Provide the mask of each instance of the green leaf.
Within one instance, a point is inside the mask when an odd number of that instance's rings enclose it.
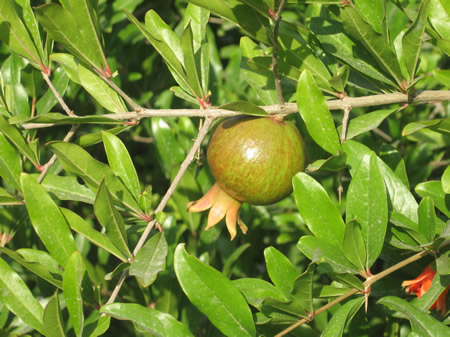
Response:
[[[440,275],[449,275],[450,273],[450,252],[448,249],[445,253],[441,254],[437,260],[436,259],[437,273]]]
[[[344,237],[345,225],[339,211],[331,201],[325,189],[313,178],[304,173],[298,173],[293,179],[294,196],[296,201],[297,207],[303,219],[312,233],[317,237],[329,242],[337,246],[340,246]]]
[[[16,127],[9,124],[4,117],[0,113],[0,130],[3,134],[16,148],[19,152],[32,162],[35,167],[39,167],[39,161],[36,155],[25,140],[19,131]]]
[[[10,118],[10,124],[26,124],[31,123],[54,124],[58,125],[87,124],[96,124],[94,125],[102,124],[107,125],[122,124],[125,122],[111,118],[106,115],[93,115],[72,117],[61,113],[50,112],[45,114],[29,118],[20,116]]]
[[[190,0],[190,2],[207,9],[216,15],[234,23],[249,35],[266,44],[272,44],[268,36],[267,31],[270,27],[270,23],[267,14],[263,15],[252,7],[240,1],[234,1],[225,2],[221,0]]]
[[[78,66],[78,73],[81,84],[96,100],[100,104],[106,109],[114,113],[123,113],[127,111],[126,107],[123,101],[117,93],[105,82],[97,75],[87,68],[80,63]]]
[[[203,93],[208,93],[210,60],[209,51],[209,44],[207,36],[207,25],[209,21],[210,12],[207,10],[191,3],[188,3],[184,17],[185,24],[190,23],[193,35],[193,49],[196,61],[199,66],[200,80]]]
[[[79,215],[68,209],[60,208],[60,210],[65,218],[71,229],[87,238],[90,241],[97,246],[102,248],[114,255],[123,262],[127,262],[127,256],[120,251],[105,234],[99,232],[94,229],[83,219]]]
[[[253,89],[263,104],[270,105],[277,104],[277,96],[274,83],[273,72],[267,69],[261,69],[257,67],[251,66],[251,62],[256,58],[264,55],[263,50],[252,40],[249,37],[243,36],[240,41],[241,59],[241,63],[240,67],[241,75]]]
[[[42,186],[30,175],[23,173],[20,178],[26,206],[30,219],[35,231],[50,253],[58,262],[64,268],[70,257],[77,249],[71,232],[68,225],[56,204]]]
[[[251,312],[243,296],[230,280],[213,268],[204,264],[194,257],[187,254],[183,244],[179,244],[176,249],[174,262],[175,272],[182,288],[192,303],[201,311],[206,315],[213,325],[217,327],[223,334],[230,336],[255,336],[256,332]]]
[[[34,297],[30,290],[25,283],[15,271],[0,257],[0,301],[13,313],[24,322],[40,332],[40,333],[44,334],[45,331],[43,321],[44,310],[38,301]]]
[[[264,256],[266,263],[266,268],[270,278],[276,287],[279,289],[287,296],[291,293],[295,280],[298,278],[299,274],[291,262],[279,251],[273,247],[269,247],[264,250]]]
[[[262,309],[261,308],[263,301],[267,298],[272,298],[281,301],[287,302],[288,300],[281,290],[270,283],[261,279],[251,278],[240,278],[232,281],[233,285],[235,285],[241,292],[244,296],[247,302],[258,309]]]
[[[415,20],[412,25],[408,29],[402,39],[402,46],[403,54],[408,71],[410,82],[414,79],[416,71],[418,65],[419,57],[422,45],[422,40],[424,35],[430,4],[430,0],[423,0],[420,5],[418,14]]]
[[[301,305],[308,312],[314,312],[313,301],[313,293],[314,281],[313,281],[315,269],[315,264],[309,264],[308,268],[296,279],[293,286],[292,293],[295,302]]]
[[[404,161],[401,152],[393,146],[389,144],[382,144],[380,151],[379,158],[384,162],[391,168],[394,173],[396,177],[400,179],[406,187],[409,187],[409,180],[407,174],[405,161]]]
[[[448,3],[445,8],[446,2],[441,0],[431,0],[430,10],[429,15],[429,19],[431,23],[434,30],[437,31],[439,35],[443,38],[448,38],[450,35],[450,26],[449,22],[450,17],[450,13],[448,9]]]
[[[32,25],[36,25],[34,17],[31,13],[31,9],[28,2],[23,4],[22,13],[25,19],[25,25],[19,17],[12,0],[6,0],[1,2],[0,7],[0,39],[8,45],[11,50],[29,60],[33,66],[41,70],[44,70],[48,64],[48,60],[44,56],[42,43],[36,26],[33,30]]]
[[[378,110],[372,112],[366,113],[355,118],[352,118],[349,120],[346,138],[348,140],[366,132],[376,129],[385,119],[393,113],[397,111],[400,108],[394,108],[390,109],[386,109]],[[339,135],[343,134],[342,133],[342,124],[338,128]]]
[[[45,336],[52,337],[64,337],[66,336],[64,328],[64,322],[62,318],[61,309],[59,303],[59,299],[58,292],[55,292],[53,296],[50,299],[45,308],[43,318],[45,332]]]
[[[304,308],[298,302],[294,301],[290,301],[286,302],[271,298],[267,298],[263,301],[263,305],[260,311],[267,316],[273,318],[274,321],[280,321],[289,322],[294,321],[300,317],[306,318],[307,314]]]
[[[267,112],[263,109],[259,107],[252,103],[245,101],[237,101],[235,102],[231,102],[217,107],[217,109],[222,109],[234,111],[242,113],[247,115],[262,116],[267,116]]]
[[[105,234],[111,241],[121,252],[121,253],[131,259],[132,255],[128,247],[127,235],[125,229],[125,225],[122,217],[114,205],[112,196],[107,186],[103,180],[98,188],[98,192],[94,204],[94,212],[99,222],[105,229]]]
[[[165,337],[169,336],[186,337],[194,337],[185,325],[178,321],[170,315],[153,309],[148,308],[138,304],[130,303],[113,303],[102,306],[99,312],[107,314],[119,320],[129,320],[136,324],[140,328],[156,337]]]
[[[427,182],[419,183],[415,188],[415,192],[423,198],[429,196],[433,201],[435,206],[448,217],[450,217],[450,194],[445,194],[443,190],[441,181],[429,181]]]
[[[334,155],[326,159],[320,159],[315,161],[307,166],[306,171],[309,172],[315,172],[320,170],[333,171],[339,171],[345,168],[346,166],[346,157],[345,153],[340,151],[338,155]]]
[[[397,177],[390,167],[385,163],[381,159],[377,158],[377,162],[385,183],[388,194],[389,205],[396,211],[407,217],[414,222],[418,222],[417,211],[418,205],[408,186],[405,185],[401,179]],[[343,143],[343,147],[344,151],[347,155],[347,163],[351,174],[353,175],[363,157],[371,152],[369,148],[362,144],[352,140],[350,140]]]
[[[435,131],[440,132],[446,135],[450,135],[450,118],[443,118],[445,119],[424,120],[426,121],[412,122],[405,126],[402,131],[402,136],[408,136],[412,134],[427,128],[431,129]]]
[[[138,280],[144,287],[148,287],[150,285],[156,280],[158,273],[165,270],[166,266],[166,260],[168,252],[168,244],[162,231],[151,237],[139,251],[135,257],[130,267],[130,275],[136,276]]]
[[[298,249],[313,262],[319,264],[328,271],[332,271],[340,273],[349,273],[358,274],[358,270],[346,258],[341,247],[338,245],[327,240],[307,235],[301,237],[297,245]]]
[[[42,279],[43,279],[57,287],[62,289],[62,285],[61,278],[57,276],[60,273],[55,273],[54,270],[50,269],[46,263],[41,263],[44,261],[30,261],[25,257],[25,258],[19,253],[23,253],[23,250],[14,251],[5,247],[0,247],[0,252],[1,252],[7,255],[12,259],[27,269],[35,274]]]
[[[423,198],[419,205],[418,211],[419,223],[419,232],[423,234],[430,242],[434,239],[436,224],[436,218],[433,199],[428,196]]]
[[[442,188],[445,194],[450,194],[450,166],[448,166],[443,173],[441,181],[442,181]]]
[[[364,18],[371,26],[377,33],[383,34],[383,24],[385,24],[386,18],[386,5],[384,1],[360,0],[354,3],[356,7]]]
[[[84,322],[84,320],[82,290],[82,281],[86,270],[83,264],[81,254],[76,250],[72,255],[67,263],[63,276],[63,285],[64,297],[73,327],[77,337],[82,335]]]
[[[131,158],[123,142],[116,136],[108,132],[102,132],[102,137],[109,164],[115,175],[123,180],[125,185],[136,198],[140,192],[139,179]]]
[[[364,297],[360,297],[351,300],[347,302],[338,309],[333,315],[333,316],[322,333],[321,337],[339,337],[343,335],[344,329],[354,316],[361,307],[364,302]]]
[[[103,41],[96,11],[94,7],[95,2],[90,0],[70,0],[70,8],[67,5],[65,9],[70,11],[78,25],[78,31],[82,38],[82,41],[76,41],[83,43],[83,46],[87,46],[91,55],[92,62],[96,64],[98,69],[110,72],[103,50]]]
[[[448,327],[441,322],[440,322],[427,313],[422,311],[406,301],[400,298],[392,296],[387,296],[380,299],[377,303],[384,305],[392,310],[399,311],[408,318],[411,324],[413,332],[417,333],[419,336],[424,337],[446,336],[448,333]]]
[[[22,165],[20,156],[16,149],[14,148],[4,135],[4,134],[0,132],[0,176],[4,181],[13,186],[18,190],[20,190],[20,174],[22,171]]]
[[[297,30],[298,27],[292,24],[288,24],[287,22],[281,22],[279,30],[279,54],[278,56],[284,65],[284,67],[294,67],[301,71],[308,71],[314,78],[315,82],[320,89],[332,93],[335,91],[330,87],[329,82],[331,76],[327,68],[321,60],[317,57],[313,51],[308,45],[306,41],[301,37]]]
[[[48,192],[55,195],[58,199],[63,200],[81,201],[86,203],[93,204],[95,198],[95,194],[85,185],[78,182],[76,177],[72,176],[60,176],[48,173],[45,177],[41,184],[45,189]],[[30,175],[36,179],[36,181],[40,174],[32,174]]]
[[[387,72],[396,82],[399,87],[402,82],[402,77],[401,70],[393,50],[391,46],[382,35],[378,33],[366,22],[364,20],[356,9],[350,6],[345,6],[341,11],[341,18],[346,32],[351,36],[361,42],[374,57],[377,62],[385,72]]]
[[[351,221],[347,223],[343,242],[344,254],[349,261],[356,267],[363,272],[366,269],[367,253],[363,235],[360,224],[356,221]]]
[[[240,246],[229,255],[225,260],[223,265],[222,272],[225,276],[230,277],[232,276],[233,272],[233,268],[235,264],[236,264],[247,249],[250,248],[250,243],[247,243]]]
[[[96,312],[95,312],[89,316],[85,321],[85,325],[83,331],[84,331],[83,335],[89,337],[97,337],[105,334],[108,329],[110,328],[110,324],[111,318],[108,316],[102,316],[98,317],[100,313]]]
[[[347,65],[343,65],[345,66],[340,67],[337,71],[328,82],[329,82],[330,86],[336,90],[338,92],[345,92],[345,87],[347,83],[350,71],[350,69]]]
[[[103,53],[96,42],[91,38],[98,39],[98,35],[93,37],[88,30],[93,26],[90,24],[86,24],[86,21],[92,20],[92,12],[80,20],[81,12],[87,8],[81,3],[87,4],[84,0],[80,0],[78,4],[69,7],[74,11],[64,8],[58,4],[47,4],[36,8],[35,11],[39,22],[45,29],[51,38],[61,44],[73,55],[86,64],[102,72],[106,64]]]
[[[394,85],[394,83],[374,66],[375,61],[371,62],[373,58],[359,42],[351,40],[345,32],[342,25],[341,21],[336,20],[329,18],[329,12],[322,6],[322,11],[328,15],[322,15],[319,17],[312,17],[309,26],[319,40],[324,51],[338,58],[343,62],[359,72],[371,78],[386,84]]]
[[[194,53],[193,40],[193,36],[192,29],[189,23],[185,28],[181,36],[180,40],[180,44],[183,51],[184,61],[184,67],[187,78],[188,84],[191,90],[191,94],[196,97],[201,98],[205,97],[205,94],[202,90],[201,86]]]
[[[109,168],[107,165],[92,158],[90,154],[85,150],[78,146],[67,142],[50,142],[47,146],[51,151],[57,155],[58,159],[65,170],[82,178],[93,191],[96,191],[106,173],[108,172]]]
[[[302,118],[305,123],[309,133],[316,143],[322,147],[326,151],[334,155],[341,149],[338,135],[332,117],[325,99],[323,95],[315,83],[313,78],[309,72],[305,70],[301,75],[298,82],[296,99],[299,112]]]
[[[348,189],[347,200],[347,211],[346,213],[347,223],[355,219],[361,226],[361,230],[364,240],[367,255],[365,259],[365,268],[369,269],[376,260],[381,252],[384,244],[384,239],[386,232],[388,220],[388,209],[386,189],[383,177],[379,169],[378,158],[372,151],[370,154],[362,157],[359,165],[356,169],[354,173]]]

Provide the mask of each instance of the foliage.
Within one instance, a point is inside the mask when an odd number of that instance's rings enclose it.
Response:
[[[56,1],[0,0],[0,293],[0,336],[60,336],[139,335],[158,336],[411,336],[443,336],[448,334],[448,313],[429,310],[449,285],[450,175],[448,152],[450,142],[449,101],[450,6],[445,0],[389,1],[355,0],[351,1],[183,0],[151,4],[142,0],[64,0]],[[238,114],[265,116],[268,112],[280,114],[295,122],[305,138],[309,166],[293,178],[293,195],[272,206],[243,206],[240,214],[250,231],[230,241],[222,223],[204,232],[206,215],[188,212],[185,205],[205,193],[214,183],[204,156],[208,129],[216,118]],[[401,286],[404,280],[416,278],[429,264],[435,271],[426,292],[418,300],[408,296]]]

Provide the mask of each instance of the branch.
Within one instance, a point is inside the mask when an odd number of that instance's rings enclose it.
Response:
[[[435,90],[429,90],[425,91],[418,91],[411,96],[401,93],[393,93],[356,97],[346,97],[343,99],[331,100],[327,102],[330,110],[343,110],[350,105],[353,108],[393,104],[429,103],[434,102],[446,101],[450,100],[450,90],[445,91]],[[184,116],[197,117],[212,117],[217,118],[241,115],[242,113],[230,110],[209,108],[210,109],[143,109],[136,111],[117,114],[111,114],[103,115],[116,120],[126,120],[130,119],[139,120],[144,118],[157,117],[180,117]],[[298,112],[297,103],[286,103],[281,110],[279,105],[261,106],[268,114],[290,114]]]
[[[47,73],[43,71],[41,73],[44,79],[47,83],[49,87],[52,91],[54,95],[57,99],[59,103],[64,110],[69,116],[73,116],[75,115],[73,111],[71,111],[61,96],[53,85]]]
[[[424,250],[400,262],[381,272],[377,274],[367,278],[365,282],[363,283],[364,289],[370,288],[374,283],[392,273],[398,270],[411,263],[416,261],[429,254],[429,252]],[[302,319],[293,324],[276,335],[275,337],[280,337],[284,336],[296,328],[303,324],[311,321],[314,317],[330,308],[334,305],[341,302],[346,299],[360,291],[357,289],[353,289],[339,297],[323,306],[309,316],[308,318]]]
[[[198,135],[189,152],[181,165],[177,174],[172,183],[154,212],[156,214],[164,209],[184,174],[195,157],[195,155],[214,120],[212,117],[208,117],[199,131]],[[157,221],[156,218],[148,223],[146,228],[140,238],[133,252],[133,256],[136,256],[139,251],[143,246],[147,238]],[[128,276],[128,272],[126,269],[121,275],[119,281],[115,287],[107,303],[113,303],[118,295],[126,277]]]

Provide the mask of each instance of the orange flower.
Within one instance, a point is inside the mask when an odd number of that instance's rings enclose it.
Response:
[[[435,275],[436,275],[436,271],[427,266],[417,278],[413,280],[408,280],[403,282],[402,286],[406,287],[405,291],[409,294],[414,293],[419,298],[427,292],[431,286]],[[430,308],[441,312],[443,316],[446,312],[446,297],[450,286],[448,286],[441,294],[438,298]]]
[[[214,226],[226,216],[226,226],[231,236],[231,240],[233,240],[237,233],[236,228],[237,223],[244,234],[247,232],[247,227],[239,216],[240,206],[241,208],[241,202],[233,198],[227,193],[216,183],[215,183],[207,193],[202,198],[197,201],[191,202],[187,205],[189,212],[201,212],[210,209],[207,227],[204,229],[207,230]]]

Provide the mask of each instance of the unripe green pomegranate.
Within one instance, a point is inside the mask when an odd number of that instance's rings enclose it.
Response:
[[[236,221],[240,226],[242,231],[246,234],[247,228],[240,218],[239,213],[241,203],[245,202],[256,205],[265,205],[274,203],[284,198],[292,192],[292,177],[298,172],[304,169],[305,161],[304,144],[298,129],[291,122],[280,120],[274,117],[263,117],[239,116],[223,120],[217,127],[210,139],[207,152],[207,159],[216,183],[199,201],[188,203],[188,211],[197,212],[211,208],[206,229],[210,228],[226,216],[226,223],[232,239],[236,236]]]

